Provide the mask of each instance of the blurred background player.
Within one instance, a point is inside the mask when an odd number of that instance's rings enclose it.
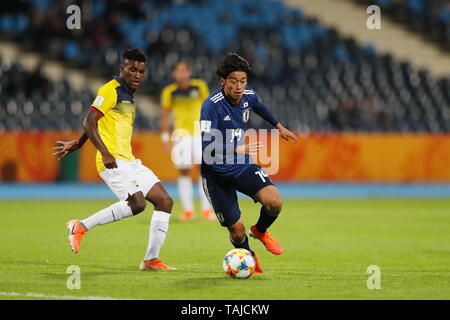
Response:
[[[201,171],[203,186],[221,225],[228,228],[231,243],[237,248],[243,248],[252,252],[256,262],[255,272],[262,273],[257,256],[250,248],[238,203],[237,191],[243,193],[262,205],[259,218],[256,224],[250,227],[250,235],[263,243],[268,251],[276,255],[282,254],[282,249],[279,243],[267,230],[277,218],[281,211],[282,203],[280,194],[265,171],[249,157],[256,155],[262,146],[259,142],[245,144],[245,134],[251,111],[253,111],[273,126],[278,129],[281,137],[286,140],[298,141],[296,135],[282,126],[265,105],[260,102],[255,92],[247,86],[248,76],[251,70],[249,63],[236,53],[227,53],[216,71],[222,88],[211,94],[202,105],[200,122],[202,134],[202,145],[203,153]],[[238,161],[239,154],[245,155],[245,162]],[[211,150],[211,143],[214,149],[214,154],[209,155],[207,150]],[[227,150],[235,150],[231,155]],[[220,139],[215,135],[222,135]]]
[[[73,251],[78,254],[80,244],[86,232],[97,226],[106,224],[139,214],[146,209],[146,200],[152,203],[155,209],[151,220],[149,241],[146,255],[140,265],[140,269],[162,269],[171,270],[175,269],[163,264],[159,257],[159,252],[164,242],[168,229],[173,202],[160,182],[151,170],[143,165],[140,160],[135,158],[132,153],[131,140],[136,107],[133,94],[140,85],[144,75],[147,59],[144,52],[136,48],[123,51],[119,76],[108,82],[99,89],[96,97],[85,117],[83,123],[84,132],[78,140],[66,141],[59,141],[54,155],[61,159],[69,153],[81,148],[89,137],[97,150],[96,163],[99,174],[108,186],[116,195],[120,201],[82,220],[72,220],[68,222],[69,240]]]
[[[174,120],[174,130],[172,134],[172,141],[174,141],[174,149],[172,153],[172,160],[179,170],[179,176],[177,182],[178,190],[183,209],[183,212],[179,218],[182,222],[194,218],[193,183],[190,175],[190,171],[193,166],[198,166],[201,162],[201,149],[200,132],[198,126],[198,122],[202,102],[208,97],[209,93],[208,86],[203,80],[197,79],[191,79],[192,72],[188,63],[184,61],[179,61],[173,67],[171,75],[175,82],[162,89],[161,98],[162,113],[160,122],[161,132],[161,136],[165,152],[171,152],[170,144],[171,136],[169,126],[169,116],[172,112]],[[205,220],[214,220],[214,216],[203,190],[200,179],[198,192],[199,191],[202,215]]]

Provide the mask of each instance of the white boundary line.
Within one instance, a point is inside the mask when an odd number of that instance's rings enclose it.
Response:
[[[60,295],[49,295],[41,293],[29,293],[7,292],[1,292],[0,290],[0,296],[21,297],[35,298],[50,299],[74,300],[134,300],[136,299],[116,298],[111,297],[93,296],[82,296]]]

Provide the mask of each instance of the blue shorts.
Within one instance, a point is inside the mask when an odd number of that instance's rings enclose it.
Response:
[[[250,197],[256,202],[255,196],[258,191],[265,187],[273,184],[271,180],[262,168],[256,164],[252,164],[241,174],[237,177],[223,177],[216,173],[205,169],[202,173],[203,188],[208,199],[212,206],[219,221],[222,226],[227,227],[233,225],[240,219],[241,213],[238,204],[238,200],[236,190]]]

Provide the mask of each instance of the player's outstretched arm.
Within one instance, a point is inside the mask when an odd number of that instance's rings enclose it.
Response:
[[[54,156],[59,160],[60,160],[70,153],[71,153],[81,148],[87,140],[88,138],[86,132],[82,132],[84,133],[79,137],[80,138],[75,140],[65,141],[60,140],[56,141],[57,146],[53,147],[54,152],[53,155]]]
[[[278,129],[282,138],[286,140],[292,139],[296,144],[298,141],[298,139],[296,135],[292,132],[281,125],[281,124],[264,104],[257,100],[256,101],[254,108],[255,113],[262,117],[265,120]]]
[[[83,126],[87,135],[98,151],[101,153],[103,162],[106,168],[110,169],[118,167],[115,159],[111,153],[108,150],[102,140],[98,131],[97,123],[100,118],[101,117],[99,113],[90,109],[87,113],[83,121]]]
[[[258,101],[256,101],[256,103],[253,109],[256,114],[257,114],[273,126],[276,127],[279,122],[275,117],[265,105]]]
[[[278,123],[275,127],[279,130],[280,134],[280,136],[284,139],[288,141],[290,139],[294,141],[296,144],[298,141],[298,137],[292,132],[281,125],[281,123]]]

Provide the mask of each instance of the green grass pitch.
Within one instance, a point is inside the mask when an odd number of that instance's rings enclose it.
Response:
[[[266,251],[260,242],[251,238],[250,245],[258,253],[264,273],[244,280],[227,278],[222,269],[222,261],[226,252],[232,248],[226,230],[215,221],[196,220],[182,223],[176,220],[181,205],[176,201],[166,243],[160,255],[165,263],[178,267],[179,271],[141,271],[137,268],[146,250],[151,210],[150,206],[140,215],[94,229],[84,238],[78,255],[71,252],[64,223],[73,218],[82,218],[109,205],[113,201],[0,201],[0,299],[33,299],[28,294],[41,294],[56,299],[63,296],[102,297],[141,299],[252,299],[450,299],[450,200],[371,199],[367,200],[285,200],[282,215],[270,229],[285,249],[283,255],[275,256]],[[240,205],[247,228],[256,221],[260,207],[249,200],[241,200]],[[69,290],[66,286],[69,265],[78,265],[81,271],[81,290]],[[381,270],[381,289],[368,290],[367,285],[367,267],[376,264]]]

